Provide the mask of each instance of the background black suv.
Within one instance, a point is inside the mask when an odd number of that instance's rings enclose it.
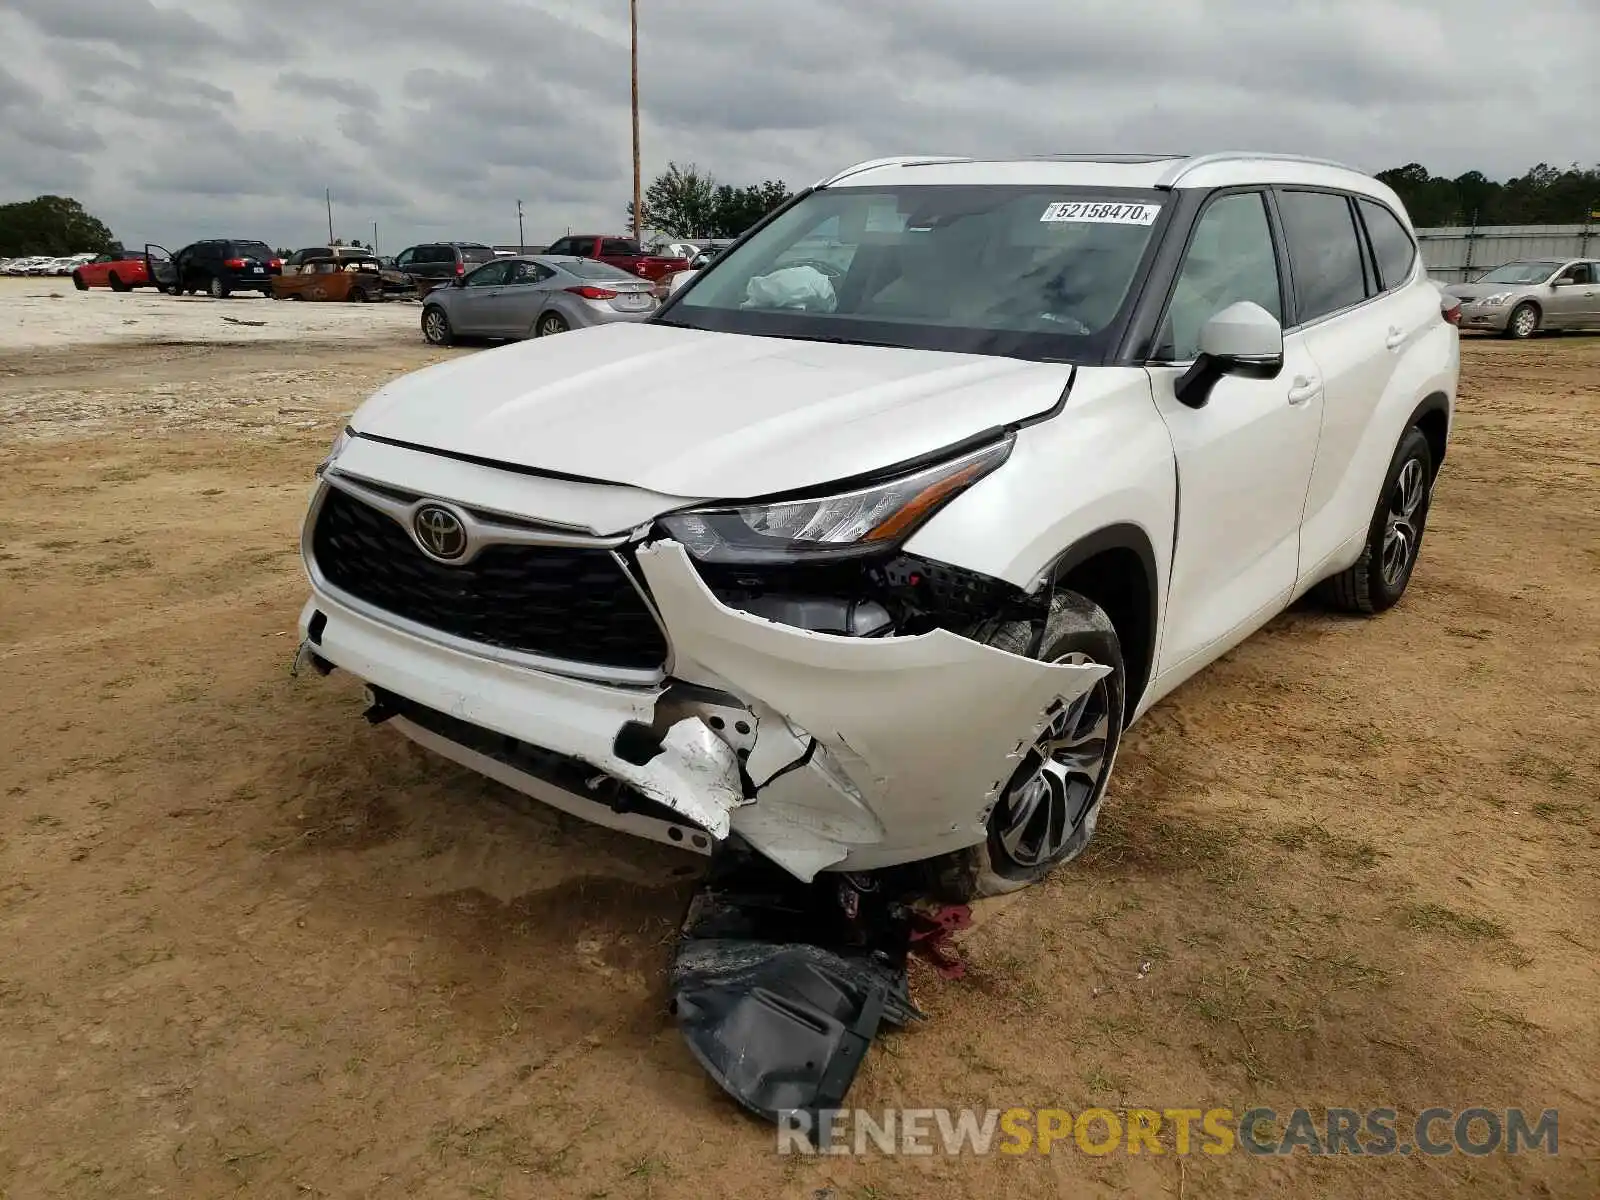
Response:
[[[496,254],[492,247],[484,244],[468,242],[423,243],[403,250],[395,258],[395,268],[417,280],[424,288],[453,280],[480,264],[494,261]]]
[[[268,245],[259,241],[235,239],[211,239],[190,244],[172,256],[177,281],[165,287],[170,293],[205,291],[217,298],[223,298],[235,291],[246,290],[270,292],[272,277],[281,273],[282,262]]]

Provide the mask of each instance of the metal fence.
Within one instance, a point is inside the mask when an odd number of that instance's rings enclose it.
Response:
[[[1421,228],[1417,230],[1422,256],[1430,276],[1443,282],[1466,281],[1500,264],[1520,259],[1600,256],[1600,223],[1573,225],[1456,227]]]

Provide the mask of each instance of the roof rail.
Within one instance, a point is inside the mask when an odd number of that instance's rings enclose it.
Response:
[[[973,161],[966,156],[930,155],[913,155],[881,158],[858,163],[818,182],[815,187],[826,187],[842,180],[849,176],[869,170],[883,167],[940,164]]]
[[[1181,160],[1168,169],[1157,182],[1156,187],[1168,188],[1176,186],[1186,174],[1199,168],[1217,163],[1240,161],[1262,161],[1291,162],[1329,167],[1360,173],[1358,169],[1334,160],[1293,154],[1243,151],[1222,151],[1199,155]]]
[[[1102,154],[1069,152],[1065,153],[1047,153],[1022,156],[1025,161],[1079,162],[1136,165],[1188,158],[1183,154],[1148,152],[1123,152]]]

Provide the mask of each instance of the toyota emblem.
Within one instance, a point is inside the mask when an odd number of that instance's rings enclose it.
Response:
[[[417,509],[412,522],[415,537],[422,549],[434,558],[448,561],[460,559],[466,551],[468,543],[465,529],[460,519],[450,510],[433,503]]]

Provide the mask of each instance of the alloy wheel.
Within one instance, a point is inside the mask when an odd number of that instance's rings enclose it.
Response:
[[[1514,315],[1514,332],[1517,337],[1524,338],[1531,336],[1535,330],[1537,323],[1537,316],[1533,309],[1525,306],[1517,311]]]
[[[1059,708],[1040,732],[1004,798],[998,836],[1003,849],[1019,866],[1032,867],[1051,861],[1060,854],[1082,822],[1096,796],[1109,764],[1110,715],[1108,678],[1101,678],[1083,695]],[[1053,660],[1060,664],[1095,665],[1091,656],[1075,652]]]
[[[447,320],[439,309],[430,309],[424,316],[424,331],[428,340],[437,344],[442,344],[447,336]]]
[[[1385,584],[1391,589],[1397,588],[1404,579],[1416,555],[1420,534],[1418,519],[1426,491],[1424,466],[1419,459],[1411,458],[1403,466],[1396,480],[1390,501],[1383,544],[1381,569]]]

